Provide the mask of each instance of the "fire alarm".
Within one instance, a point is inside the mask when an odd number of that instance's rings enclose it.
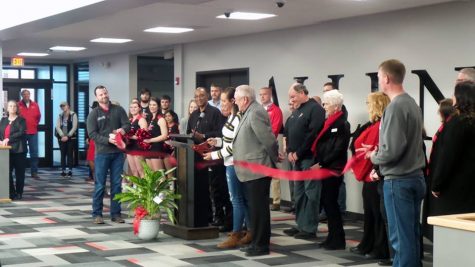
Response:
[[[176,77],[175,80],[175,85],[179,85],[180,83],[180,77]]]

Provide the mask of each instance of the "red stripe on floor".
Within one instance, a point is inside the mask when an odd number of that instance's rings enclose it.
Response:
[[[291,220],[295,220],[295,216],[293,215],[288,215],[290,216],[280,217],[276,217],[272,218],[272,221],[284,221]]]
[[[44,218],[41,220],[49,224],[53,224],[57,223],[57,222],[47,218]]]
[[[84,243],[87,245],[103,251],[107,250],[109,249],[105,246],[101,245],[91,242],[87,243]]]

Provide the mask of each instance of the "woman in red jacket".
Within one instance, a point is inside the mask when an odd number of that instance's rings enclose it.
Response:
[[[374,167],[370,160],[358,155],[356,161],[353,167],[353,171],[357,180],[363,182],[363,192],[362,190],[364,213],[364,230],[363,237],[359,245],[349,250],[354,253],[364,255],[368,258],[375,259],[389,259],[389,254],[388,241],[384,221],[380,209],[380,196],[378,193],[378,181],[374,180],[369,176]],[[381,92],[376,92],[368,95],[367,100],[367,105],[370,123],[365,130],[361,132],[359,136],[354,136],[354,147],[356,151],[364,145],[378,146],[379,142],[379,135],[380,121],[385,108],[390,102],[390,98]]]

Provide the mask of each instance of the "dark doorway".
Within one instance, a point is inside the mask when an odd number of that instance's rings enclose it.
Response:
[[[19,101],[21,98],[21,90],[26,89],[30,90],[32,100],[38,103],[42,117],[38,126],[39,162],[39,167],[48,167],[52,166],[53,158],[53,151],[49,148],[53,147],[52,141],[53,133],[51,117],[52,119],[52,101],[51,96],[52,80],[32,79],[28,80],[22,79],[7,79],[3,79],[3,90],[7,95],[8,100],[14,100]]]
[[[242,68],[240,69],[233,69],[221,70],[198,72],[196,74],[196,87],[203,87],[209,90],[211,84],[215,84],[223,88],[230,87],[228,86],[236,87],[245,84],[249,84],[249,68]]]

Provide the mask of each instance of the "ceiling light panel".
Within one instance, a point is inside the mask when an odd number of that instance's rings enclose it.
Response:
[[[29,52],[22,52],[17,54],[19,56],[36,57],[42,57],[50,55],[47,53],[43,53]]]
[[[106,38],[100,37],[102,38],[98,38],[90,40],[90,42],[103,43],[125,43],[133,41],[134,40],[129,39],[115,38]]]
[[[258,13],[240,12],[232,12],[227,16],[223,14],[216,17],[216,18],[225,19],[248,20],[259,20],[274,17],[277,15],[273,14]]]
[[[51,47],[48,49],[55,51],[81,51],[86,49],[85,47],[81,47],[65,46],[53,46],[55,47]]]
[[[153,27],[155,28],[151,28],[144,30],[145,32],[164,33],[182,33],[187,32],[194,31],[194,29],[190,28],[170,27]]]

